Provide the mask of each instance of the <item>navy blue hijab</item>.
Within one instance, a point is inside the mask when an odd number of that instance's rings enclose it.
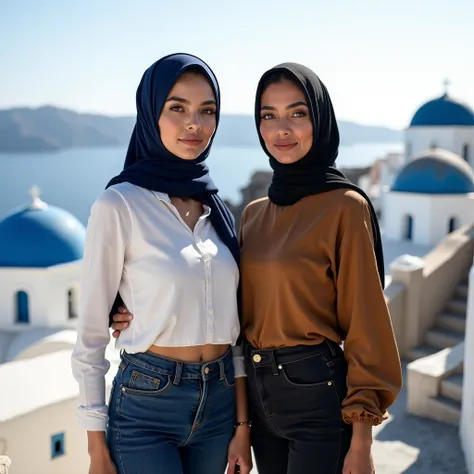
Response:
[[[210,219],[218,235],[231,252],[235,260],[239,265],[239,246],[233,216],[218,194],[218,190],[211,178],[205,161],[209,154],[213,138],[204,152],[194,160],[184,160],[169,152],[163,144],[158,127],[158,120],[170,91],[180,76],[190,69],[200,73],[208,80],[213,90],[217,104],[216,127],[219,121],[220,103],[220,92],[218,82],[212,70],[200,58],[184,53],[167,55],[154,63],[144,72],[136,94],[137,117],[128,148],[123,171],[109,182],[106,187],[123,182],[128,182],[147,189],[179,197],[197,199],[211,208]],[[113,322],[112,317],[123,302],[118,294],[109,316],[109,324]]]

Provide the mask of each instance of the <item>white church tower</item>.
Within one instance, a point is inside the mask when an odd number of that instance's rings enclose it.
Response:
[[[474,222],[474,112],[467,106],[451,98],[447,92],[440,97],[432,100],[421,106],[415,113],[405,134],[405,151],[404,164],[393,179],[390,189],[383,197],[384,234],[387,239],[395,241],[411,241],[416,244],[431,246],[437,245],[446,235],[459,227]]]
[[[456,100],[449,95],[447,89],[450,81],[445,81],[446,92],[440,97],[429,101],[420,107],[413,116],[410,124],[405,133],[405,163],[411,158],[429,149],[439,148],[453,152],[462,157],[474,169],[474,113],[469,106]]]
[[[65,210],[47,204],[40,199],[38,189],[34,187],[30,190],[31,201],[28,205],[15,211],[0,221],[0,302],[2,309],[0,313],[0,363],[16,359],[22,351],[39,343],[47,337],[49,341],[58,342],[58,333],[62,332],[67,340],[67,347],[74,343],[75,331],[68,331],[76,328],[81,266],[85,239],[85,228],[75,217]]]

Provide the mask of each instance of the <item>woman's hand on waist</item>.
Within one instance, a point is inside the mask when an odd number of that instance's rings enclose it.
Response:
[[[115,338],[119,337],[122,330],[128,328],[133,318],[132,314],[128,312],[128,309],[124,306],[122,306],[117,309],[120,311],[113,316],[113,320],[114,322],[111,327],[113,330],[112,336]]]

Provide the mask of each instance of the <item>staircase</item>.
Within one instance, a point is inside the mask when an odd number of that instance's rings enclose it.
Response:
[[[451,299],[447,303],[443,311],[436,317],[434,325],[426,334],[423,344],[409,351],[408,358],[414,360],[437,353],[444,349],[453,348],[464,340],[466,325],[468,289],[468,275],[465,275],[456,288]],[[458,425],[460,421],[463,379],[463,371],[462,364],[455,365],[454,361],[460,358],[452,355],[454,365],[446,368],[446,374],[440,381],[438,396],[427,400],[427,409],[434,414],[436,413],[436,419]]]
[[[451,298],[446,305],[443,311],[436,317],[434,325],[427,333],[423,344],[409,351],[408,355],[408,359],[415,360],[435,353],[448,347],[452,347],[463,341],[465,333],[467,309],[468,285],[468,275],[466,275],[458,284]]]

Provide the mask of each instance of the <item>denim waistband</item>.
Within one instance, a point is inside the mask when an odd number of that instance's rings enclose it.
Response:
[[[279,364],[285,364],[309,357],[327,354],[331,360],[343,355],[343,350],[336,342],[326,339],[320,343],[312,345],[300,345],[283,347],[271,349],[259,349],[252,346],[246,341],[244,343],[244,353],[247,360],[253,364],[254,368],[266,367],[271,366],[273,367]]]
[[[225,378],[225,373],[233,366],[232,353],[230,348],[224,355],[217,359],[207,362],[199,362],[195,363],[183,362],[169,358],[150,352],[130,354],[125,351],[121,351],[121,358],[124,363],[129,363],[152,372],[172,376],[176,384],[182,379],[193,379],[208,380],[217,376],[221,379]]]

